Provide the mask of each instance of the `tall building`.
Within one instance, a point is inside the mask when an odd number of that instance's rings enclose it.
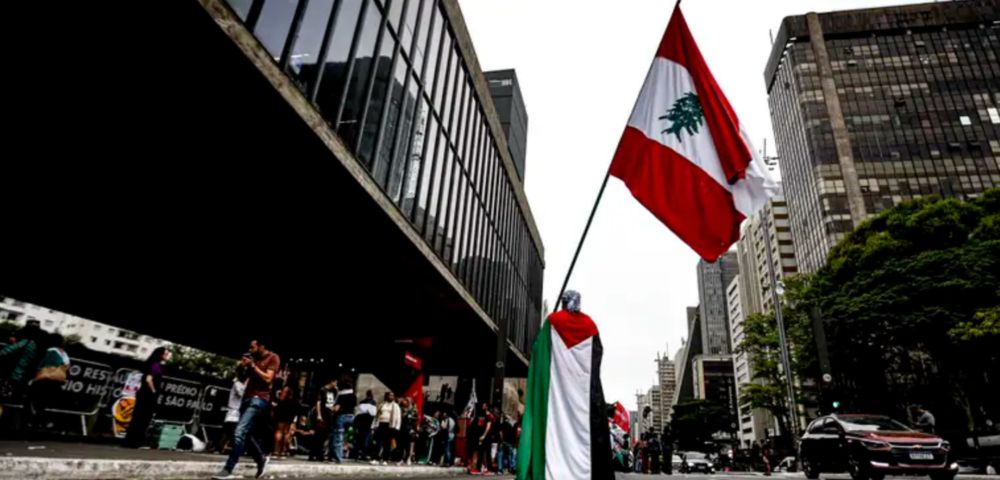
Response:
[[[738,437],[742,446],[748,447],[758,440],[775,433],[772,424],[776,422],[770,412],[765,409],[754,409],[748,404],[740,401],[743,394],[743,389],[746,385],[762,381],[753,377],[753,372],[749,357],[746,353],[738,352],[738,347],[744,336],[743,326],[745,315],[743,308],[746,303],[742,301],[743,291],[741,284],[745,278],[741,270],[741,275],[733,279],[727,290],[727,297],[730,320],[731,324],[733,356],[732,367],[734,374],[734,383],[736,399],[738,424]]]
[[[658,382],[661,392],[661,402],[660,409],[662,413],[664,425],[670,422],[672,415],[672,406],[677,384],[676,364],[669,358],[667,353],[660,355],[658,352],[656,361]]]
[[[691,365],[693,389],[693,398],[713,402],[728,409],[734,419],[738,418],[738,408],[733,369],[733,357],[729,354],[721,355],[699,355],[694,358]],[[728,432],[735,441],[737,428],[731,428]]]
[[[397,392],[410,384],[401,371],[403,348],[420,349],[426,374],[460,377],[460,387],[477,378],[478,398],[489,399],[490,378],[526,376],[530,346],[541,324],[544,247],[458,0],[187,0],[158,4],[66,4],[55,10],[25,1],[11,16],[46,19],[34,45],[47,51],[70,44],[55,62],[43,62],[5,100],[5,113],[22,121],[7,147],[53,161],[4,162],[4,207],[30,235],[7,235],[0,285],[1,294],[195,348],[232,355],[245,351],[251,332],[267,332],[270,346],[282,356],[320,357],[372,373]],[[44,111],[103,113],[55,133],[37,114]],[[376,309],[377,325],[327,313],[332,301]],[[330,347],[329,335],[302,335],[319,331],[366,340]],[[108,174],[127,164],[130,182]],[[123,69],[120,57],[148,59]],[[493,382],[493,400],[499,404],[503,383]],[[89,72],[73,76],[73,88],[65,88],[66,72]],[[29,179],[44,179],[45,201],[39,201],[39,184]],[[118,38],[115,55],[101,55]]]
[[[771,291],[770,269],[767,264],[768,257],[765,248],[771,248],[772,267],[778,281],[798,271],[795,246],[792,235],[788,210],[784,197],[779,195],[771,199],[761,211],[747,219],[742,226],[741,236],[737,244],[737,254],[739,266],[739,281],[741,307],[744,316],[773,310],[774,306]]]
[[[669,423],[672,415],[672,408],[675,402],[678,377],[675,363],[667,355],[658,353],[655,361],[657,365],[656,384],[651,387],[645,395],[637,394],[637,399],[650,407],[652,412],[650,421],[648,426],[652,428],[657,432],[662,432],[664,427]]]
[[[488,81],[490,93],[494,102],[500,122],[506,136],[507,146],[520,178],[523,182],[525,177],[528,116],[516,74],[514,69],[483,72]]]
[[[727,252],[715,262],[707,262],[703,260],[699,260],[697,268],[699,299],[699,319],[701,323],[702,346],[704,354],[715,355],[729,354],[731,349],[730,332],[726,303],[726,288],[732,280],[740,272],[736,252]]]
[[[866,218],[908,199],[933,194],[968,198],[1000,183],[1000,94],[995,86],[1000,84],[1000,5],[994,0],[968,0],[791,16],[783,20],[765,70],[765,80],[799,267],[806,273],[821,268],[831,247]]]
[[[658,433],[662,431],[665,424],[666,414],[663,407],[665,403],[669,405],[669,401],[665,401],[662,389],[659,385],[654,385],[647,391],[647,396],[649,404],[652,408],[650,425],[654,432]]]
[[[686,307],[687,322],[687,326],[690,331],[697,317],[700,310],[700,305],[698,306],[690,306]]]

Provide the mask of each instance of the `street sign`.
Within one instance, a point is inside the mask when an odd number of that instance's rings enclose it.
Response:
[[[832,381],[833,379],[831,374],[827,373],[824,373],[822,376],[822,380],[827,383],[833,382]]]

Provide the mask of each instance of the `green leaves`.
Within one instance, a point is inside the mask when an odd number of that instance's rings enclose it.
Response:
[[[994,372],[1000,371],[1000,312],[1000,189],[993,189],[972,201],[926,197],[901,204],[864,222],[830,251],[827,265],[813,275],[797,278],[802,284],[796,293],[798,309],[818,307],[822,313],[837,387],[855,393],[851,407],[905,416],[905,405],[916,402],[934,405],[942,425],[967,425],[968,411],[980,411],[987,415],[1000,415],[1000,397]],[[809,341],[797,345],[811,348]]]

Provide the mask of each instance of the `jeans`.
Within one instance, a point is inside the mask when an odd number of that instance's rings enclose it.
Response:
[[[247,449],[258,465],[264,462],[264,454],[258,442],[252,434],[253,429],[258,418],[265,419],[269,408],[269,403],[262,399],[254,397],[248,399],[244,397],[241,407],[241,416],[234,433],[233,447],[224,467],[225,471],[232,472],[244,452]]]
[[[500,473],[505,470],[511,470],[515,469],[515,465],[513,455],[514,454],[512,444],[505,442],[500,444],[497,454],[497,469]]]
[[[353,424],[354,418],[354,414],[341,414],[334,420],[330,438],[330,447],[329,458],[336,460],[339,464],[343,459],[343,440],[345,431],[347,427]]]
[[[453,434],[448,436],[444,450],[444,461],[445,465],[452,465],[454,460],[453,458],[454,454],[454,446],[455,440]]]

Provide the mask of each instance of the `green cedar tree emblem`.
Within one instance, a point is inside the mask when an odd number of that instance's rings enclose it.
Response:
[[[667,120],[673,123],[669,127],[660,133],[671,133],[675,135],[678,141],[682,141],[681,134],[682,129],[689,135],[693,135],[699,132],[699,127],[703,125],[704,121],[704,115],[698,97],[692,92],[688,92],[674,103],[672,107],[667,111],[666,115],[660,116],[658,120]]]

